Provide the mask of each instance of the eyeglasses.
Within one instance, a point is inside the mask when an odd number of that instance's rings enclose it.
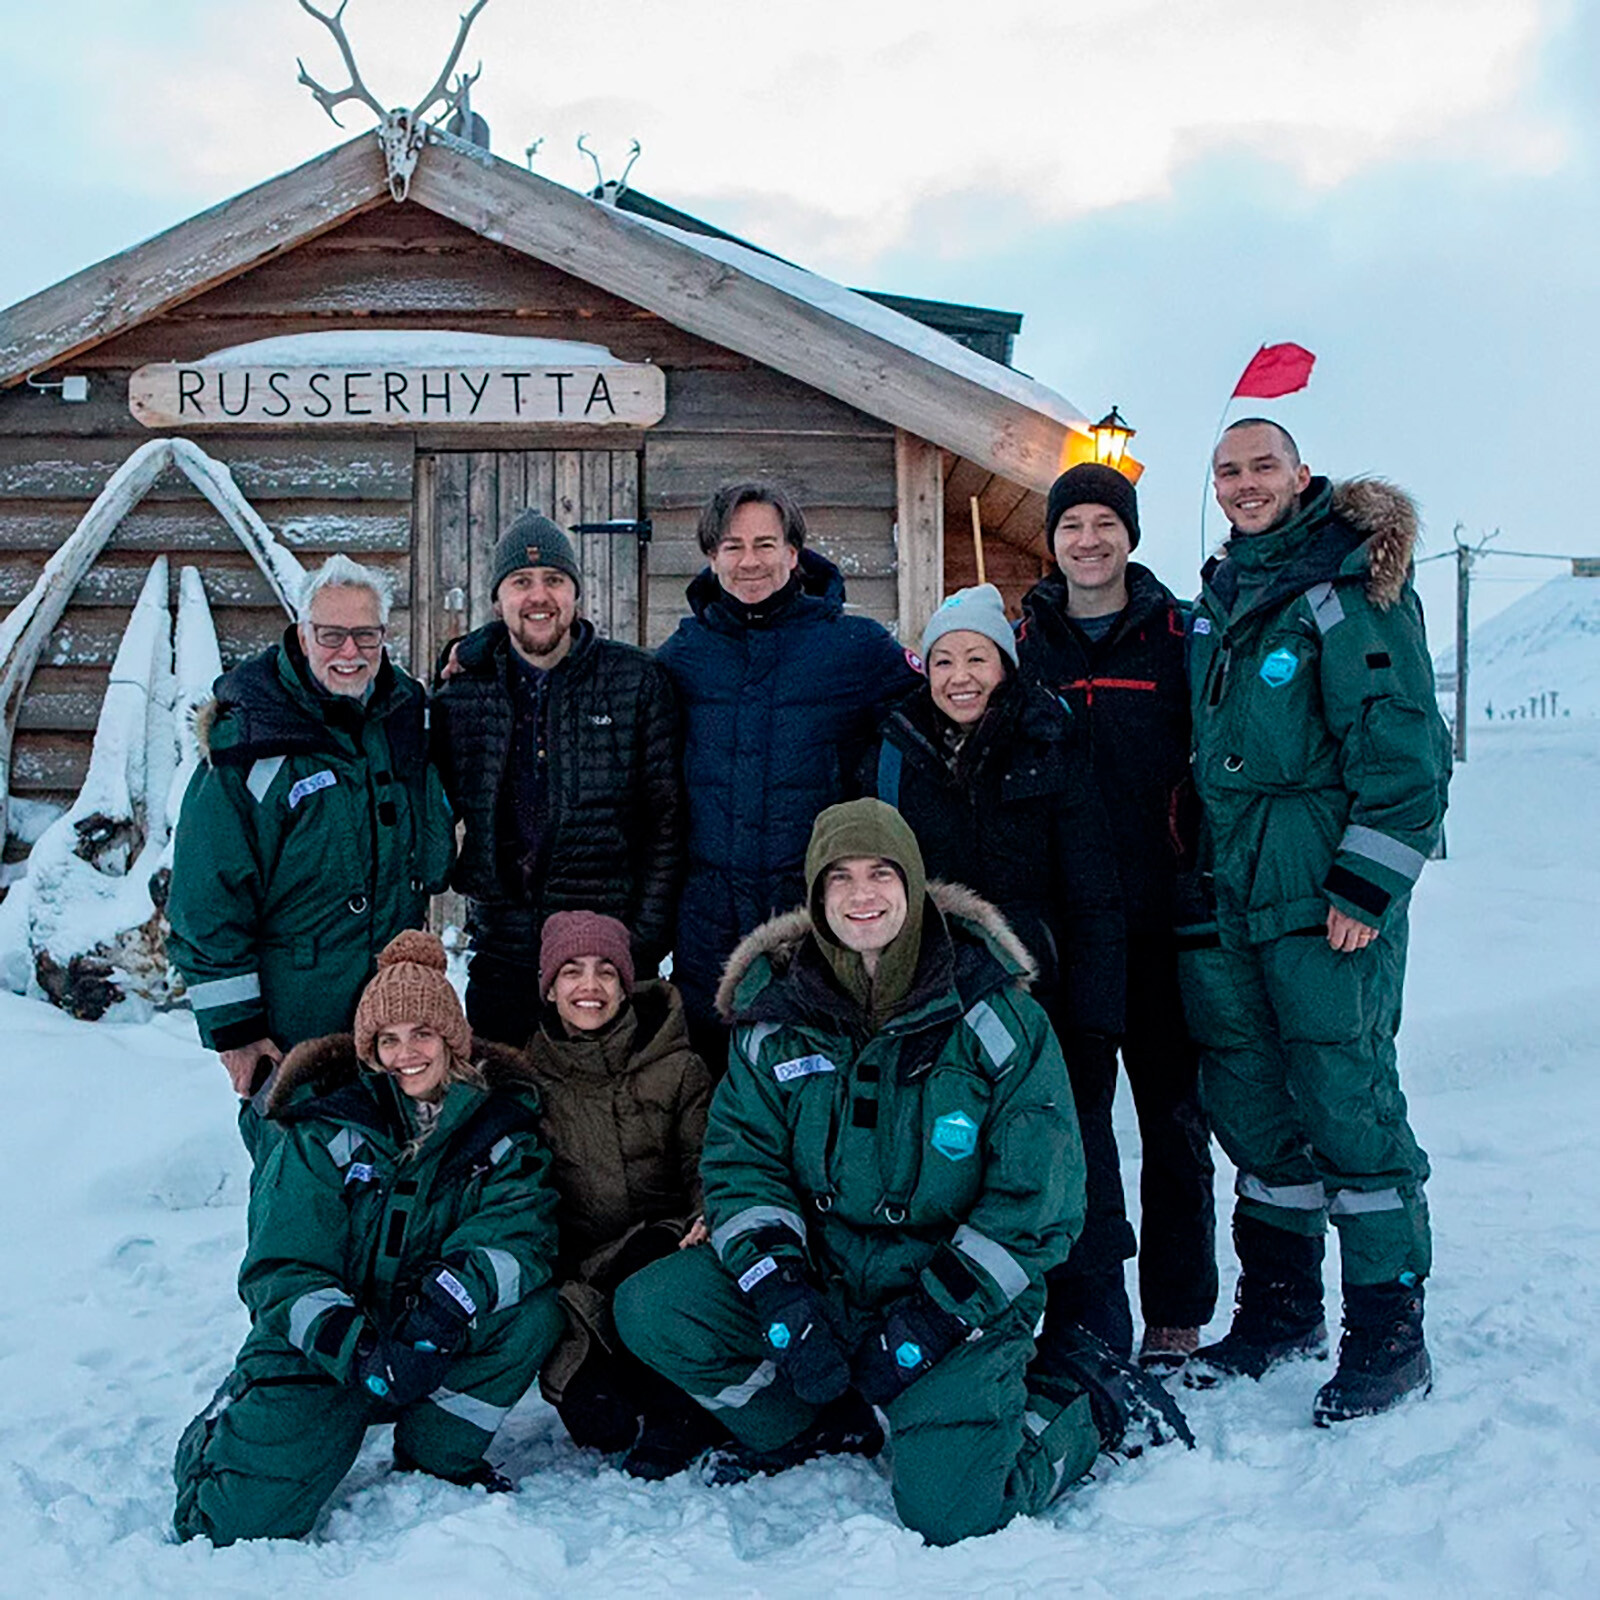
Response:
[[[346,627],[312,623],[311,630],[314,640],[319,647],[332,651],[342,648],[346,640],[352,640],[360,651],[372,651],[379,648],[385,636],[386,628],[382,626],[368,626]]]

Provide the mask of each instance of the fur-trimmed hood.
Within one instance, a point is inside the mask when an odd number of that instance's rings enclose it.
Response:
[[[357,1057],[353,1033],[341,1033],[305,1041],[291,1048],[262,1093],[259,1103],[262,1114],[278,1120],[303,1087],[317,1099],[353,1082],[370,1070]],[[534,1089],[534,1076],[523,1052],[473,1035],[472,1059],[482,1070],[490,1088]]]
[[[1039,974],[1034,958],[997,907],[964,885],[929,881],[927,896],[947,923],[966,924],[974,938],[987,945],[993,955],[1025,989]],[[740,985],[758,958],[768,958],[776,975],[782,977],[813,928],[809,909],[801,907],[773,918],[756,928],[740,942],[727,960],[716,994],[716,1010],[725,1023],[732,1023],[736,1015],[735,998]]]
[[[1332,487],[1333,512],[1364,537],[1368,597],[1378,609],[1387,609],[1399,599],[1411,568],[1414,553],[1420,537],[1420,519],[1415,501],[1392,483],[1374,476],[1336,482]]]

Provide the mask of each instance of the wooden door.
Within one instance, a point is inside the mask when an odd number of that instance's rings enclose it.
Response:
[[[430,672],[440,649],[450,639],[491,619],[489,593],[495,543],[524,509],[539,510],[564,528],[638,517],[640,454],[636,451],[566,450],[562,451],[425,452],[416,457],[413,528],[413,658],[420,676]],[[644,641],[643,571],[646,549],[632,531],[573,533],[582,577],[581,610],[603,636],[639,645]]]

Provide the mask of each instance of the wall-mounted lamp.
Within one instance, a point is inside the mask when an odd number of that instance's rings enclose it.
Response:
[[[87,402],[89,395],[89,379],[83,375],[72,375],[55,382],[45,382],[30,378],[26,381],[29,387],[39,391],[59,391],[62,402],[77,403]]]
[[[1095,441],[1095,461],[1120,471],[1127,443],[1136,433],[1119,414],[1114,405],[1108,414],[1090,428]]]

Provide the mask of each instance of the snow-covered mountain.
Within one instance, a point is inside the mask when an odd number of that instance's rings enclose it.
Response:
[[[1600,578],[1580,578],[1567,574],[1551,580],[1471,631],[1469,654],[1469,707],[1471,722],[1494,721],[1529,713],[1529,702],[1546,695],[1543,716],[1600,717]],[[1456,653],[1453,644],[1436,656],[1435,667],[1442,678],[1454,678]],[[1542,714],[1536,705],[1530,714]]]

